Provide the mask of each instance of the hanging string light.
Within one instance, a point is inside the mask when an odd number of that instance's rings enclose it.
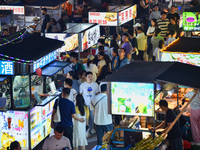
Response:
[[[22,38],[27,32],[27,30],[26,30],[22,33],[20,33],[21,35],[11,40],[8,40],[4,38],[0,38],[1,39],[3,39],[7,41],[7,42],[0,44],[0,46],[4,46],[17,40]]]

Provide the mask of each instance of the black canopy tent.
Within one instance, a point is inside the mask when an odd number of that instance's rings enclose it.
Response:
[[[163,51],[178,52],[182,52],[187,53],[194,52],[192,53],[196,52],[199,52],[200,54],[200,38],[183,37],[182,37],[179,38],[172,44],[164,48]]]
[[[186,12],[200,12],[200,5],[198,5],[196,6],[191,8],[185,11]]]
[[[54,7],[65,2],[67,0],[37,0],[33,2],[27,5],[31,6],[43,6],[50,7]]]
[[[124,82],[153,83],[157,80],[159,80],[173,83],[191,87],[196,88],[200,88],[200,68],[195,66],[190,65],[177,62],[161,62],[157,61],[155,62],[137,61],[132,62],[132,63],[125,66],[121,68],[117,71],[107,77],[107,78],[101,81],[106,82]]]

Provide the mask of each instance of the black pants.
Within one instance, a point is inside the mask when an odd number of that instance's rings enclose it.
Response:
[[[167,150],[183,150],[183,147],[182,138],[179,138],[175,139],[170,139],[169,142],[169,146]]]
[[[69,139],[71,144],[71,147],[73,147],[73,127],[72,126],[70,127],[64,127],[64,134],[63,135]]]
[[[140,60],[144,60],[144,51],[139,50],[138,60],[139,59]]]
[[[97,140],[97,145],[102,145],[102,139],[105,131],[106,134],[107,132],[112,130],[113,128],[113,124],[108,124],[110,125],[96,125]]]

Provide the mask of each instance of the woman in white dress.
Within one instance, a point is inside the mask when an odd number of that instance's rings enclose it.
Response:
[[[81,150],[85,150],[85,146],[88,145],[86,137],[86,125],[88,125],[89,121],[89,108],[85,105],[85,101],[82,95],[78,94],[76,98],[76,105],[75,107],[76,115],[81,118],[83,118],[87,121],[83,122],[83,123],[73,119],[73,148],[74,150],[78,150],[79,148],[79,146]]]

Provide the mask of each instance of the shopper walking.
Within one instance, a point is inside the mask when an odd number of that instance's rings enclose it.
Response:
[[[137,39],[138,47],[139,54],[138,57],[139,60],[144,60],[144,52],[146,51],[147,47],[147,39],[144,33],[145,32],[143,32],[141,27],[138,27],[137,30],[137,34],[138,32],[136,39]]]
[[[66,76],[66,78],[68,78],[72,80],[72,88],[76,90],[77,92],[78,94],[79,92],[79,88],[78,81],[74,79],[75,77],[75,72],[73,71],[69,71]]]
[[[21,147],[19,142],[17,141],[13,141],[10,145],[10,147],[6,149],[11,150],[21,150]]]
[[[42,25],[41,32],[43,35],[44,36],[46,35],[44,34],[51,31],[49,31],[50,27],[49,29],[50,25],[50,17],[48,13],[47,15],[47,9],[46,8],[42,8],[42,15],[44,15],[44,17]]]
[[[191,127],[193,140],[192,145],[200,146],[200,92],[198,89],[198,93],[193,100],[190,105],[191,110],[190,111],[190,117]],[[191,91],[187,93],[186,93],[185,97],[191,99],[194,94],[195,94],[195,90]]]
[[[54,117],[56,113],[56,111],[60,111],[60,114],[61,122],[60,122],[56,125],[64,127],[64,133],[63,135],[69,139],[72,147],[73,133],[73,125],[72,118],[73,118],[78,121],[82,122],[86,121],[82,118],[77,117],[75,110],[75,107],[73,102],[68,99],[70,93],[70,89],[68,88],[64,88],[62,91],[62,98],[58,100],[56,100],[55,105],[54,103],[53,110],[51,120],[51,127],[54,128]],[[59,110],[57,110],[57,109],[57,104],[59,107]],[[59,102],[59,105],[58,104]]]
[[[163,11],[161,13],[161,19],[158,19],[157,21],[158,25],[161,30],[161,36],[166,40],[167,33],[168,31],[168,27],[169,23],[170,23],[168,18],[167,17],[167,13]]]
[[[155,31],[155,37],[154,35],[151,39],[151,41],[153,48],[153,53],[151,54],[153,54],[155,50],[159,45],[159,41],[162,40],[164,41],[164,38],[160,35],[161,31],[161,29],[160,28],[156,28]],[[155,58],[152,60],[155,61]]]
[[[77,92],[74,88],[72,88],[73,81],[71,79],[67,78],[66,80],[65,78],[64,84],[64,88],[69,88],[70,89],[69,100],[73,102],[75,103],[73,104],[76,104],[76,100]]]
[[[68,138],[64,136],[63,137],[64,129],[62,126],[56,126],[55,130],[54,131],[54,135],[50,137],[48,137],[45,141],[43,145],[42,150],[54,150],[58,149],[61,150],[61,149],[63,150],[64,148],[68,148],[68,150],[72,150],[70,142]]]
[[[87,64],[85,64],[85,68],[86,72],[90,72],[89,71],[93,73],[93,82],[95,82],[97,78],[98,70],[97,66],[95,65],[97,64],[93,64],[93,61],[95,57],[92,55],[88,55],[87,60]]]
[[[89,123],[89,109],[85,104],[85,103],[84,99],[82,95],[78,94],[76,98],[76,104],[75,108],[76,114],[78,117],[82,118],[87,121],[82,123],[76,120],[73,121],[73,132],[74,130],[73,139],[73,146],[74,146],[73,150],[79,150],[79,146],[81,150],[85,150],[85,147],[88,143],[87,142],[85,128],[86,130],[86,125],[90,124]]]
[[[122,36],[122,40],[124,44],[123,44],[121,48],[124,48],[126,52],[126,55],[125,56],[130,60],[131,60],[132,52],[133,49],[131,44],[129,40],[129,37],[127,33],[124,33]]]
[[[94,126],[94,119],[93,112],[90,108],[91,104],[91,102],[94,98],[97,93],[98,95],[99,90],[98,85],[96,82],[93,82],[93,76],[92,72],[86,72],[85,76],[86,78],[86,82],[82,83],[80,86],[80,94],[82,94],[84,98],[85,102],[85,103],[88,107],[90,109],[89,124],[89,130],[87,132],[87,137],[89,137],[89,132],[94,133],[95,133]]]
[[[149,27],[146,34],[147,34],[147,47],[148,61],[152,61],[153,53],[153,47],[151,42],[151,38],[155,35],[155,28],[159,27],[158,26],[156,19],[151,19],[151,26],[149,26]]]
[[[113,129],[112,118],[111,114],[108,114],[108,110],[107,93],[107,84],[102,84],[101,87],[101,93],[99,94],[92,100],[91,105],[91,106],[94,111],[94,122],[96,126],[97,138],[97,145],[102,145],[102,138],[104,134],[105,133],[112,130]]]

